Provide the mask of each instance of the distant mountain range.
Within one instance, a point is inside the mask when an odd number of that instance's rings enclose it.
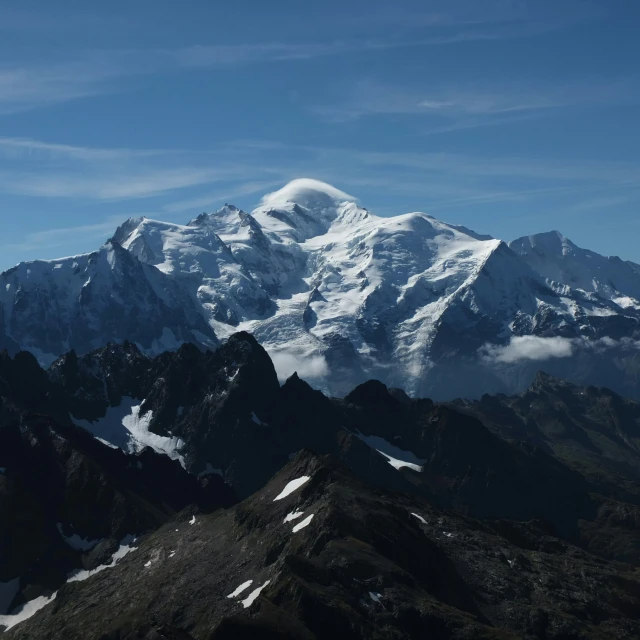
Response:
[[[0,275],[0,348],[31,350],[44,365],[71,349],[83,354],[112,342],[130,341],[150,355],[190,342],[213,349],[237,330],[250,331],[270,353],[282,380],[295,370],[332,395],[341,395],[372,376],[413,395],[447,399],[526,389],[539,368],[577,383],[606,385],[629,397],[640,398],[640,265],[582,250],[556,231],[522,238],[508,244],[418,212],[381,218],[361,207],[353,197],[319,181],[300,179],[267,196],[251,214],[229,205],[181,225],[140,218],[126,221],[106,244],[94,253],[59,260],[22,263]]]

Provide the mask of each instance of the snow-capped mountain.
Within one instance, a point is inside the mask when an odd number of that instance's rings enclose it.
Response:
[[[572,288],[596,293],[600,296],[611,300],[621,307],[640,309],[640,267],[617,257],[605,257],[592,251],[580,248],[557,231],[545,233],[520,238],[509,243],[510,248],[533,268],[549,280],[563,284]]]
[[[213,346],[217,343],[215,335],[184,288],[173,279],[137,259],[115,242],[108,242],[94,253],[50,261],[39,261],[22,263],[0,275],[0,316],[6,336],[20,347],[32,351],[43,363],[49,363],[62,353],[72,348],[85,353],[109,342],[133,341],[149,352],[157,352],[177,347],[185,341],[193,341]]]
[[[529,384],[511,372],[498,376],[499,362],[515,363],[512,352],[505,358],[499,350],[524,337],[570,341],[634,340],[640,329],[640,275],[627,263],[581,250],[557,235],[533,237],[508,244],[418,212],[380,218],[360,206],[356,199],[330,185],[302,178],[265,197],[251,214],[229,205],[181,225],[141,218],[129,220],[116,231],[111,241],[95,254],[51,262],[24,263],[0,276],[0,312],[7,339],[36,353],[58,355],[73,347],[81,353],[108,341],[132,340],[148,353],[189,340],[210,346],[239,330],[251,331],[270,353],[282,377],[296,370],[331,393],[342,394],[358,382],[374,376],[414,394],[471,395]],[[526,363],[541,359],[528,351]]]

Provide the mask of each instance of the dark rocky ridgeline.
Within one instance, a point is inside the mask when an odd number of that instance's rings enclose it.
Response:
[[[5,590],[6,599],[0,614],[12,611],[26,601],[55,592],[76,569],[92,569],[108,562],[122,540],[154,530],[187,506],[206,511],[234,503],[233,493],[217,475],[200,480],[185,471],[178,463],[147,448],[134,456],[104,445],[82,429],[58,423],[49,416],[21,410],[7,397],[0,394],[0,583],[10,583]],[[19,385],[32,383],[34,404],[38,405],[40,380],[35,376],[32,380],[12,380]]]
[[[178,436],[186,442],[183,452],[188,470],[196,474],[215,471],[224,476],[241,499],[258,490],[298,450],[306,448],[341,459],[363,480],[384,488],[420,494],[443,508],[454,508],[473,517],[524,521],[535,519],[547,523],[556,534],[607,557],[640,563],[639,504],[632,491],[622,492],[604,473],[598,474],[598,457],[585,447],[578,449],[573,463],[538,435],[534,437],[507,417],[514,411],[507,407],[501,431],[487,414],[468,415],[482,406],[504,402],[504,398],[484,398],[481,404],[441,405],[426,399],[415,400],[374,380],[359,386],[342,400],[328,398],[295,375],[280,386],[269,356],[250,334],[238,332],[215,352],[203,352],[191,344],[150,359],[131,344],[112,345],[82,357],[71,353],[59,359],[45,375],[27,354],[6,361],[25,369],[16,380],[37,380],[38,394],[25,393],[22,381],[13,394],[69,423],[68,415],[91,420],[103,416],[108,407],[130,397],[142,403],[141,412],[152,411],[149,428],[157,434]],[[618,412],[611,442],[625,439],[633,445],[633,428],[625,426],[638,407],[618,397],[589,409],[582,398],[611,396],[610,392],[592,390],[589,397],[573,392],[574,421],[579,426],[595,411],[602,419],[611,414],[610,404]],[[640,459],[631,446],[625,443],[627,458],[609,461],[614,465],[640,469]],[[558,399],[534,390],[543,414],[557,412]],[[420,472],[406,466],[396,470],[376,448],[402,460],[414,461]],[[521,401],[523,417],[531,402],[526,397]],[[620,429],[632,431],[620,437]]]
[[[326,458],[302,451],[261,490],[232,509],[192,518],[187,514],[148,536],[114,568],[60,589],[54,602],[6,634],[7,640],[134,640],[217,640],[259,638],[322,639],[407,639],[422,638],[473,639],[544,638],[548,640],[636,638],[640,635],[640,595],[637,571],[627,565],[602,560],[547,534],[533,522],[480,521],[438,509],[421,497],[376,490],[356,480],[348,470]],[[293,481],[307,479],[294,490],[277,500]]]

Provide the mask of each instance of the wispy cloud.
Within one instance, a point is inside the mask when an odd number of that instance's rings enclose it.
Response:
[[[525,118],[570,107],[594,107],[640,103],[640,86],[635,78],[603,81],[596,79],[588,83],[568,83],[557,86],[539,86],[522,84],[496,85],[489,82],[465,86],[445,86],[426,89],[410,88],[394,86],[372,80],[362,80],[354,86],[348,99],[331,106],[314,107],[314,111],[334,121],[347,121],[364,117],[391,115],[420,116],[440,119],[440,125],[434,125],[436,132],[504,123],[506,118]]]
[[[370,174],[376,168],[384,169],[388,179],[394,180],[396,176],[386,173],[391,168],[411,170],[416,177],[431,175],[437,180],[443,174],[481,178],[521,178],[544,179],[557,184],[549,188],[559,188],[557,182],[579,182],[604,183],[629,187],[640,185],[640,163],[634,162],[564,158],[536,158],[521,156],[494,156],[487,154],[469,154],[440,152],[370,151],[347,147],[336,147],[312,145],[295,145],[274,141],[256,140],[239,140],[233,142],[232,147],[238,150],[244,149],[250,153],[265,151],[272,153],[292,151],[309,154],[309,161],[326,168],[347,166],[353,169],[359,168],[367,179],[378,180]],[[353,176],[355,173],[346,173],[344,177]],[[335,173],[340,175],[341,169]]]
[[[2,248],[9,251],[30,251],[55,248],[67,245],[70,236],[88,241],[100,238],[105,240],[124,219],[120,216],[111,216],[101,221],[94,223],[61,228],[52,228],[26,234],[21,243],[4,244]]]
[[[351,11],[354,21],[363,29],[362,20],[384,27],[384,31],[373,29],[374,35],[364,36],[361,31],[314,42],[306,40],[292,41],[217,43],[163,49],[153,48],[127,48],[103,50],[76,50],[66,59],[42,60],[20,60],[16,55],[10,64],[0,64],[0,115],[113,92],[125,89],[122,80],[130,76],[164,74],[187,69],[208,69],[238,65],[276,63],[400,49],[442,46],[531,36],[564,26],[576,19],[577,12],[557,12],[543,15],[538,11],[523,11],[520,3],[494,1],[482,4],[482,11],[475,2],[463,2],[454,7],[444,4],[437,10],[412,12],[368,10],[364,15],[361,11]],[[39,16],[30,13],[33,25],[60,31],[60,16],[53,12]],[[22,30],[29,27],[25,12],[15,10],[6,14],[5,24],[14,24]],[[72,23],[77,28],[101,22],[98,13],[88,13],[83,17],[65,22],[65,27]],[[440,102],[427,96],[422,101]]]
[[[86,147],[33,139],[0,137],[0,157],[4,155],[5,161],[0,167],[0,193],[36,197],[99,200],[124,200],[154,197],[189,188],[218,184],[225,184],[208,199],[209,204],[220,197],[232,197],[271,187],[288,173],[271,163],[267,165],[256,159],[239,158],[233,154],[177,149],[143,149]],[[173,211],[185,210],[197,206],[197,200],[183,201],[174,203]]]
[[[171,191],[225,180],[238,175],[225,168],[207,167],[181,167],[177,168],[141,168],[108,175],[78,175],[73,173],[41,172],[22,173],[5,171],[0,173],[0,191],[18,195],[60,198],[87,198],[99,200],[110,200],[144,198],[164,194]]]
[[[257,193],[264,193],[268,190],[282,185],[283,179],[278,180],[262,181],[252,181],[234,185],[226,189],[208,193],[205,195],[183,200],[172,202],[164,206],[163,209],[168,212],[179,212],[188,211],[205,208],[210,209],[214,204],[240,197]]]
[[[101,148],[52,143],[34,139],[28,138],[0,137],[0,154],[13,158],[36,157],[42,157],[65,158],[90,161],[111,160],[119,160],[131,158],[140,158],[179,153],[179,150],[141,149],[113,148]]]

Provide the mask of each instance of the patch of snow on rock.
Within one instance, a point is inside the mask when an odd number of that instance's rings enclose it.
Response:
[[[253,591],[250,594],[246,599],[242,601],[243,606],[245,609],[250,607],[256,599],[257,599],[261,592],[271,581],[267,580],[264,584]]]
[[[412,452],[403,450],[389,443],[379,436],[365,436],[359,432],[355,435],[370,447],[377,451],[386,458],[389,464],[398,470],[405,466],[418,472],[422,472],[425,459],[420,459]]]
[[[416,513],[411,512],[413,513],[410,514],[419,520],[426,525],[427,524],[428,524],[424,517]]]
[[[118,562],[130,552],[135,551],[135,547],[133,545],[136,539],[134,535],[127,535],[120,542],[120,546],[113,555],[109,563],[99,566],[91,570],[76,570],[68,575],[68,582],[73,582],[84,581],[93,575],[106,569],[114,567]]]
[[[248,580],[236,588],[232,593],[227,596],[227,598],[231,598],[229,599],[235,598],[245,591],[245,590],[249,588],[253,582],[253,580]]]
[[[289,482],[278,496],[273,500],[276,501],[282,500],[294,492],[307,482],[310,478],[310,476],[303,476]]]
[[[137,453],[147,446],[162,454],[167,455],[172,459],[178,460],[183,467],[185,466],[184,459],[179,452],[185,444],[181,438],[161,436],[150,431],[149,426],[153,416],[153,412],[149,411],[140,416],[141,403],[129,397],[124,397],[119,407],[109,407],[104,417],[94,422],[73,418],[74,424],[87,430],[102,442],[130,453]]]
[[[196,518],[194,514],[189,522],[190,526],[191,525],[195,524],[196,520]]]
[[[299,531],[309,525],[312,520],[315,514],[311,514],[306,518],[295,526],[293,527],[292,532],[295,533]]]
[[[285,518],[284,523],[288,523],[289,522],[297,519],[302,516],[304,512],[300,511],[301,512],[292,512],[288,514]]]
[[[49,597],[45,596],[41,596],[21,605],[9,614],[4,615],[0,615],[0,626],[5,626],[7,630],[31,617],[41,609],[54,600],[58,592]]]

